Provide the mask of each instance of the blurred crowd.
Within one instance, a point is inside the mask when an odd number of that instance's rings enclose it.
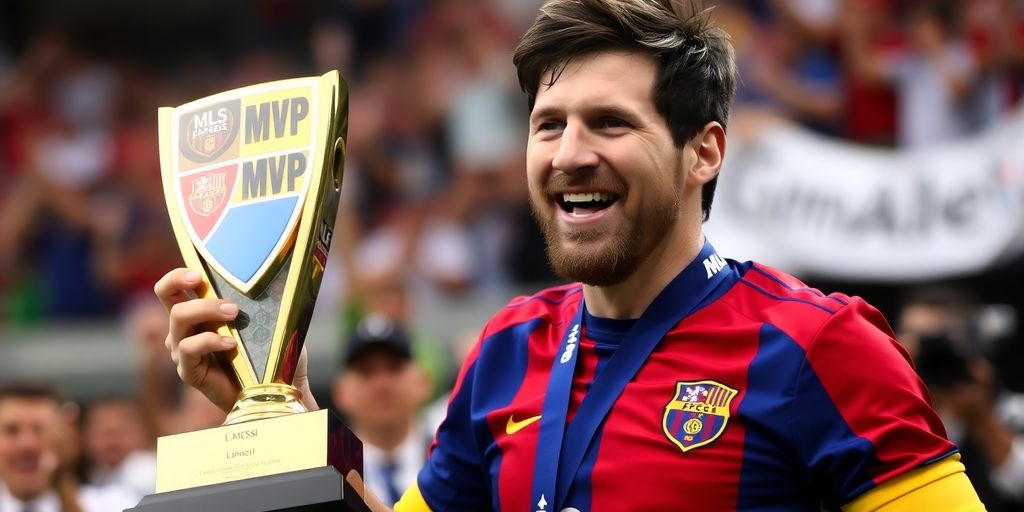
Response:
[[[218,424],[223,417],[180,388],[162,347],[166,318],[151,299],[154,280],[180,263],[164,204],[157,141],[156,110],[243,85],[340,69],[350,90],[348,156],[331,264],[318,306],[346,319],[356,341],[347,349],[331,399],[363,434],[374,438],[381,472],[367,480],[387,497],[409,477],[442,406],[426,407],[452,377],[435,375],[433,393],[414,370],[418,357],[455,360],[464,340],[431,340],[405,331],[418,304],[505,295],[551,282],[542,240],[530,216],[523,175],[527,109],[511,67],[511,49],[535,15],[540,0],[261,0],[231,4],[239,10],[230,19],[221,7],[194,7],[206,38],[192,42],[157,17],[131,12],[144,6],[123,1],[117,19],[138,19],[131,42],[110,25],[34,13],[27,27],[18,18],[0,17],[0,326],[38,326],[72,320],[128,321],[138,345],[141,382],[123,396],[98,399],[79,412],[48,391],[28,387],[18,400],[52,405],[52,423],[81,429],[30,448],[11,449],[10,400],[0,393],[0,482],[20,470],[66,472],[83,486],[119,485],[137,497],[152,491],[152,482],[127,481],[116,474],[146,475],[156,436]],[[978,133],[1014,109],[1024,87],[1024,2],[1017,0],[723,0],[705,2],[734,39],[741,79],[730,131],[752,137],[765,117],[786,119],[822,134],[853,142],[895,148],[925,147]],[[980,327],[985,296],[971,301],[964,293],[932,290],[907,300],[906,316],[892,319],[917,362],[953,437],[965,447],[965,456],[991,510],[1020,510],[1024,492],[1024,386],[1008,361],[1023,361],[1021,335],[1011,324],[994,335]],[[351,352],[362,343],[381,349],[367,357]],[[46,464],[30,462],[51,450],[62,454]],[[941,311],[914,316],[912,304]],[[400,458],[407,466],[386,468]]]
[[[219,37],[242,41],[212,49],[185,46],[167,62],[151,62],[133,48],[109,42],[70,23],[40,24],[19,40],[0,40],[0,263],[0,312],[5,322],[33,324],[44,320],[118,315],[135,295],[148,292],[156,277],[179,263],[164,209],[156,144],[155,109],[246,84],[341,69],[351,92],[349,152],[330,292],[358,311],[376,288],[408,287],[420,301],[499,292],[550,279],[540,240],[529,216],[522,177],[526,110],[510,64],[510,51],[535,12],[537,1],[382,0],[312,3],[263,0]],[[752,0],[713,2],[715,19],[729,30],[736,48],[741,78],[732,130],[742,133],[761,116],[781,116],[815,131],[850,141],[894,147],[915,147],[941,143],[981,131],[1015,107],[1024,79],[1024,4],[1009,0]]]

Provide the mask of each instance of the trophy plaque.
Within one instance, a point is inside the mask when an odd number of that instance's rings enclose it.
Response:
[[[159,109],[159,136],[163,189],[176,240],[187,267],[203,274],[198,297],[231,299],[241,309],[236,320],[216,327],[218,334],[236,339],[237,347],[221,359],[222,367],[237,379],[241,392],[223,427],[162,437],[158,440],[156,496],[209,486],[233,489],[280,475],[297,475],[332,467],[342,479],[361,482],[362,450],[360,441],[328,410],[307,413],[292,382],[326,264],[340,193],[346,146],[348,90],[336,70],[320,76],[270,82],[223,92],[178,106]],[[226,509],[243,510],[234,497]],[[274,486],[260,484],[255,488],[268,489]]]

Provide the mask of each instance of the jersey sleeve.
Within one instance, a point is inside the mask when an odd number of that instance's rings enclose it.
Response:
[[[927,390],[912,368],[908,355],[896,342],[882,314],[858,298],[854,298],[826,321],[811,341],[794,387],[791,417],[794,441],[802,467],[832,506],[845,504],[883,483],[956,453],[956,447],[947,440],[942,423],[931,406]]]
[[[396,509],[401,512],[415,512],[424,510],[465,511],[481,511],[491,509],[489,481],[482,468],[479,449],[476,442],[477,436],[471,416],[473,382],[476,378],[476,364],[483,338],[480,338],[463,365],[449,401],[446,417],[439,427],[424,466],[419,473],[416,484],[406,492]]]
[[[395,504],[394,508],[395,512],[433,512],[424,499],[419,489],[417,481],[413,483],[403,494],[399,501]]]
[[[912,512],[928,510],[941,510],[947,512],[984,512],[985,508],[964,472],[964,466],[959,460],[959,454],[954,454],[941,460],[892,479],[872,489],[841,509],[845,512]]]

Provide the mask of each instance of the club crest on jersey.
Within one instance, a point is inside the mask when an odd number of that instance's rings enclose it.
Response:
[[[693,382],[677,381],[675,394],[665,407],[663,418],[663,430],[668,439],[684,452],[709,444],[718,438],[725,429],[730,416],[730,404],[739,391],[714,381],[704,380]]]
[[[237,289],[248,293],[289,249],[304,204],[314,158],[316,96],[311,88],[292,85],[266,89],[249,95],[213,102],[203,100],[176,110],[175,132],[172,141],[178,148],[173,160],[175,193],[186,229],[194,245],[204,260]],[[330,233],[321,232],[318,239],[329,244]]]

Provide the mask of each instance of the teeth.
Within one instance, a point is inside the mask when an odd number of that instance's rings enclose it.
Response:
[[[613,200],[613,196],[610,194],[598,192],[592,193],[563,193],[563,201],[567,203],[586,202],[600,201],[601,202],[608,202]]]

